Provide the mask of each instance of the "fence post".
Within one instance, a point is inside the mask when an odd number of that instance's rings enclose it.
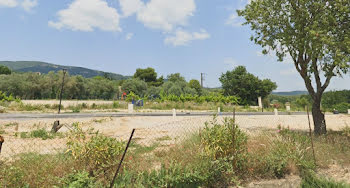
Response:
[[[110,188],[112,188],[114,186],[115,180],[118,174],[121,167],[123,161],[125,157],[126,153],[128,149],[133,136],[135,131],[135,129],[133,129],[129,139],[126,147],[120,162],[119,164],[116,172],[110,185]]]
[[[133,109],[134,105],[132,104],[128,104],[128,113],[131,114],[133,113]]]
[[[275,107],[274,111],[274,115],[276,115],[277,117],[278,113],[278,111]]]
[[[177,117],[176,116],[176,109],[173,109],[173,118]]]
[[[1,153],[2,146],[4,142],[4,139],[1,135],[0,138],[0,155]]]
[[[309,127],[309,135],[311,140],[312,148],[313,155],[315,166],[316,164],[316,158],[314,148],[313,139],[312,134],[311,123],[309,115],[309,109],[307,105],[306,110],[307,108],[307,112]]]
[[[350,114],[350,109],[348,109],[348,114]]]
[[[233,118],[234,122],[236,122],[235,119],[236,113],[235,106],[233,109]]]
[[[219,106],[218,109],[218,114],[220,114],[221,110]]]

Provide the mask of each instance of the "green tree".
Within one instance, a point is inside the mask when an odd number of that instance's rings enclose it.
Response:
[[[252,74],[247,72],[246,68],[243,66],[237,66],[234,70],[225,72],[219,79],[222,84],[222,87],[224,91],[224,95],[229,96],[240,96],[242,104],[256,104],[259,96],[264,98],[270,94],[273,90],[277,88],[276,84],[268,79],[262,80]]]
[[[125,81],[124,82],[122,86],[122,90],[128,93],[132,92],[141,97],[143,97],[145,94],[147,90],[147,83],[142,80],[137,79],[133,78],[135,79],[129,79]]]
[[[171,74],[167,76],[168,81],[173,82],[177,82],[178,81],[182,82],[186,82],[185,78],[184,77],[179,74],[181,73],[173,73],[175,74]]]
[[[12,73],[11,69],[8,68],[8,67],[1,65],[0,66],[0,75],[3,74],[8,75]]]
[[[144,69],[138,68],[134,74],[134,78],[137,78],[146,82],[146,83],[155,82],[157,81],[157,72],[156,74],[155,69],[149,67],[149,68]]]
[[[164,80],[163,76],[157,79],[157,74],[153,68],[149,67],[145,69],[138,68],[134,74],[134,76],[133,77],[144,81],[150,86],[155,86],[157,87],[162,85],[164,81]]]
[[[350,1],[346,0],[254,0],[242,10],[238,11],[238,15],[244,17],[246,20],[245,24],[250,25],[254,33],[251,39],[257,44],[264,48],[263,53],[267,54],[269,50],[273,50],[281,62],[288,54],[293,61],[296,69],[303,79],[307,89],[312,99],[312,112],[314,123],[314,129],[316,134],[324,134],[327,132],[325,119],[324,115],[321,111],[321,100],[324,92],[330,83],[331,79],[336,76],[341,76],[349,71],[350,65]]]
[[[193,79],[189,81],[188,86],[193,89],[195,89],[198,95],[201,95],[202,92],[202,88],[199,81],[194,79]]]

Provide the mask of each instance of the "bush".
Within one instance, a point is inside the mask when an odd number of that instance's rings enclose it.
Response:
[[[304,176],[301,183],[301,187],[304,188],[313,188],[317,187],[328,188],[350,188],[350,185],[342,182],[337,182],[333,180],[324,178],[322,177],[320,178],[316,176],[313,172],[308,172],[307,175]]]
[[[88,188],[101,187],[103,186],[97,183],[96,182],[95,178],[89,176],[89,173],[85,171],[77,172],[76,171],[72,173],[63,178],[62,181],[65,186],[65,187],[74,188]]]
[[[252,140],[250,144],[249,163],[249,171],[252,176],[258,176],[264,178],[283,178],[286,174],[295,173],[301,173],[309,169],[314,169],[315,167],[312,154],[310,141],[307,135],[298,132],[283,128],[279,128],[279,133],[266,133],[257,137]]]
[[[348,103],[343,102],[343,103],[338,104],[333,107],[341,113],[348,113],[348,109],[350,109],[350,104]]]
[[[107,137],[102,135],[98,133],[92,133],[91,130],[87,131],[83,131],[78,124],[74,124],[74,128],[69,134],[67,143],[68,151],[74,158],[77,162],[82,164],[86,168],[90,175],[95,177],[102,176],[112,169],[119,162],[120,156],[124,150],[125,145],[124,142],[118,141],[116,139]],[[89,134],[94,136],[88,138]],[[110,171],[109,174],[113,174]]]
[[[247,135],[238,128],[233,119],[225,118],[223,124],[217,123],[215,116],[212,122],[206,124],[206,126],[202,132],[201,130],[201,142],[204,148],[205,154],[215,160],[222,159],[226,159],[230,161],[233,166],[233,170],[237,172],[237,174],[241,174],[245,172],[247,163],[247,139]]]

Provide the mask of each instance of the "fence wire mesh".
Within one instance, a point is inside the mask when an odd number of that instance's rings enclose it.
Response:
[[[21,159],[21,155],[30,153],[41,154],[67,154],[67,148],[68,136],[73,128],[72,124],[77,122],[82,129],[86,131],[92,128],[100,134],[110,138],[126,142],[129,139],[132,129],[136,129],[133,139],[133,145],[137,144],[142,147],[148,147],[156,145],[157,149],[167,149],[187,139],[193,135],[199,133],[201,129],[205,128],[207,122],[213,121],[213,116],[167,117],[131,117],[105,118],[81,120],[71,119],[61,121],[65,125],[55,134],[50,133],[51,127],[54,121],[53,119],[43,120],[38,120],[8,121],[1,125],[0,130],[0,134],[4,139],[0,155],[0,161],[6,161],[10,163]],[[309,127],[307,115],[240,115],[238,114],[234,116],[236,124],[242,129],[248,132],[252,132],[262,129],[277,129],[277,126],[308,131]],[[350,125],[350,118],[346,115],[327,115],[326,117],[328,128],[335,130],[345,126]],[[217,115],[217,121],[220,122],[225,118],[232,118],[234,115]],[[313,123],[311,118],[311,125]]]

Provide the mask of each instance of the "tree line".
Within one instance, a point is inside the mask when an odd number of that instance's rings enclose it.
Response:
[[[212,102],[217,102],[219,101],[227,103],[231,101],[245,105],[255,105],[257,101],[258,96],[266,97],[278,86],[268,79],[262,80],[250,73],[243,66],[239,66],[232,70],[222,74],[220,80],[223,88],[217,89],[202,88],[198,80],[193,79],[188,82],[180,73],[169,74],[165,79],[163,76],[158,77],[157,73],[153,68],[137,69],[133,77],[127,80],[114,80],[108,77],[99,76],[92,78],[85,78],[81,76],[76,76],[66,75],[65,80],[63,94],[63,99],[101,99],[108,100],[117,99],[121,97],[123,93],[138,98],[151,99],[158,99],[174,101],[184,101],[193,100],[197,102],[205,101]],[[6,73],[0,74],[0,91],[2,91],[22,99],[58,99],[63,76],[63,72],[50,72],[47,74],[9,72],[6,68]]]

